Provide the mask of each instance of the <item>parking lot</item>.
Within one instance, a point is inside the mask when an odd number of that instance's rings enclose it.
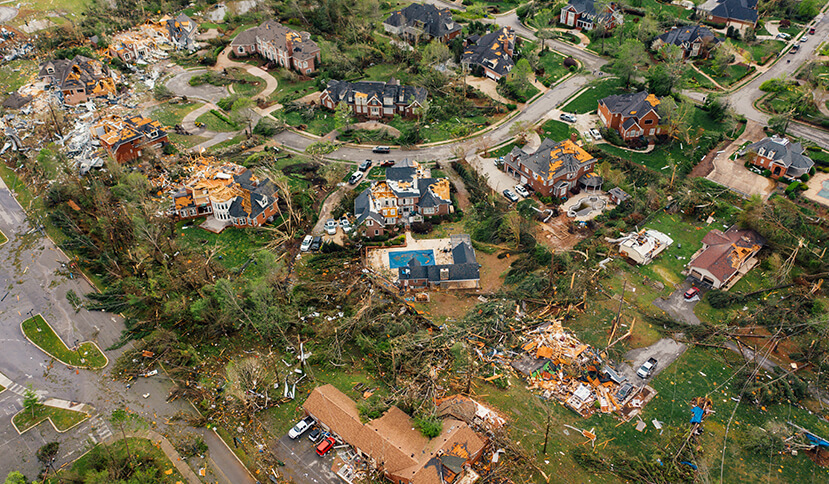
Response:
[[[340,478],[331,470],[337,450],[331,450],[325,457],[320,457],[315,450],[316,443],[311,442],[308,436],[309,432],[305,432],[298,438],[294,440],[285,435],[272,444],[273,453],[286,465],[279,468],[281,482],[295,482],[299,484],[311,483],[318,484],[329,483],[333,484],[341,482]]]

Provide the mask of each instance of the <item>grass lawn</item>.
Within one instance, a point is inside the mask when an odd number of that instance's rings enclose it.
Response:
[[[487,157],[492,158],[497,158],[505,155],[512,151],[513,147],[521,147],[514,142],[512,142],[500,148],[489,151]]]
[[[3,63],[0,67],[0,91],[3,95],[4,100],[7,94],[17,90],[35,77],[38,71],[38,63],[34,60],[27,60],[19,59],[12,61]]]
[[[554,141],[562,141],[569,138],[571,133],[577,133],[577,131],[570,125],[561,121],[555,120],[549,120],[541,126],[543,131],[542,138],[547,137]]]
[[[402,84],[408,84],[412,75],[408,73],[403,65],[383,64],[378,64],[364,70],[364,77],[360,80],[376,81],[387,82],[392,77],[396,78]]]
[[[486,126],[491,122],[494,122],[503,115],[494,116],[490,118],[480,115],[476,116],[463,118],[453,118],[430,124],[423,126],[420,132],[422,139],[421,143],[437,142],[466,136]],[[413,122],[396,116],[386,124],[388,124],[402,131],[408,128]]]
[[[159,121],[162,125],[171,127],[181,123],[185,116],[202,105],[200,102],[189,102],[174,104],[168,102],[159,106],[151,113],[151,117]]]
[[[210,139],[205,137],[199,136],[189,136],[181,135],[173,133],[168,133],[168,139],[173,143],[181,150],[185,150],[204,142]]]
[[[728,87],[744,78],[747,75],[754,71],[754,68],[742,63],[729,65],[725,70],[722,76],[718,75],[711,66],[711,62],[702,62],[698,64],[700,69],[721,85],[725,87]]]
[[[318,91],[316,78],[303,81],[292,80],[296,77],[283,68],[269,71],[278,81],[278,86],[275,92],[269,98],[282,104],[286,104],[292,101]]]
[[[266,85],[265,81],[258,77],[252,75],[242,69],[236,68],[228,69],[229,78],[230,77],[237,81],[248,81],[246,82],[234,82],[229,86],[233,91],[236,94],[246,97],[252,97],[261,92],[265,89]]]
[[[216,144],[208,148],[209,151],[214,151],[234,145],[239,143],[248,137],[243,133],[242,133],[229,139],[222,142]]]
[[[539,64],[544,73],[543,75],[538,75],[538,80],[546,86],[550,86],[569,73],[569,69],[563,65],[565,57],[557,53],[548,50],[539,58]]]
[[[778,40],[766,40],[759,42],[747,43],[743,41],[736,41],[732,39],[733,45],[739,50],[747,51],[750,55],[754,63],[759,64],[764,64],[784,48],[785,42]]]
[[[8,239],[2,231],[0,231],[0,245],[2,245],[9,241],[8,240]]]
[[[218,132],[228,132],[237,131],[242,128],[234,124],[231,124],[222,119],[210,110],[198,117],[196,121],[205,124],[207,130]]]
[[[606,79],[590,86],[580,94],[565,105],[562,109],[562,111],[578,114],[583,114],[592,112],[597,110],[599,100],[611,95],[622,93],[622,81],[618,79]]]
[[[307,120],[301,112],[295,111],[284,113],[284,119],[286,123],[292,126],[306,125],[306,132],[322,136],[334,130],[336,126],[336,120],[333,112],[323,109],[315,109],[313,118]]]
[[[18,430],[22,433],[49,419],[56,429],[60,432],[65,431],[90,417],[87,413],[43,405],[40,405],[32,411],[24,409],[14,415],[13,421]]]
[[[45,482],[49,484],[56,484],[60,482],[83,482],[82,476],[106,470],[105,467],[111,458],[119,462],[127,459],[127,446],[134,459],[140,459],[144,464],[143,469],[149,468],[154,470],[153,482],[161,484],[174,484],[185,482],[185,480],[160,448],[153,442],[147,439],[131,437],[125,440],[118,440],[105,446],[99,445],[73,462],[70,468],[64,468],[60,470],[57,476],[51,477]]]
[[[693,221],[686,220],[679,214],[668,214],[663,212],[645,224],[644,228],[654,229],[666,234],[674,240],[673,244],[666,249],[650,264],[638,268],[638,272],[655,280],[659,280],[666,285],[679,285],[685,278],[681,273],[690,258],[701,246],[701,241],[707,232],[713,228],[722,228],[718,221],[710,226]]]
[[[40,314],[24,321],[21,326],[24,333],[27,337],[44,351],[65,364],[77,367],[86,367],[92,369],[99,369],[106,366],[108,360],[93,342],[84,342],[80,344],[77,350],[69,349]]]
[[[238,267],[245,263],[255,251],[265,246],[271,239],[270,233],[263,230],[249,229],[227,228],[218,235],[202,229],[197,226],[203,222],[202,218],[186,221],[176,223],[176,230],[179,235],[179,242],[196,249],[201,247],[206,248],[218,245],[221,249],[219,253],[221,264],[230,269]]]
[[[804,27],[804,25],[792,22],[790,26],[786,28],[783,28],[778,25],[778,31],[788,34],[793,37],[794,37],[802,31]]]
[[[713,90],[717,87],[707,78],[703,75],[697,71],[693,69],[688,69],[686,74],[686,78],[691,88],[694,88],[698,87],[704,89]]]

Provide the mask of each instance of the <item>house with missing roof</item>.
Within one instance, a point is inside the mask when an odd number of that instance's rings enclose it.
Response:
[[[445,178],[432,178],[430,171],[415,161],[404,159],[387,168],[384,181],[372,181],[370,187],[366,189],[356,198],[354,212],[356,219],[356,224],[364,233],[368,237],[382,236],[389,230],[400,224],[407,225],[414,222],[422,221],[424,217],[445,215],[453,212],[449,181]]]
[[[646,265],[653,261],[659,254],[673,244],[673,240],[668,235],[651,229],[631,233],[623,237],[619,243],[619,249],[621,254],[640,265]]]
[[[462,26],[454,21],[451,12],[448,8],[440,8],[430,4],[413,3],[404,8],[393,12],[383,23],[384,30],[388,33],[405,39],[411,42],[438,40],[443,43],[448,42],[460,34],[462,30]]]
[[[198,30],[198,24],[186,15],[182,13],[175,17],[166,16],[157,21],[150,21],[129,30],[115,34],[112,39],[107,51],[110,56],[117,57],[122,61],[127,63],[136,62],[154,62],[167,57],[164,46],[171,46],[177,50],[185,50],[192,51],[196,50],[195,36]]]
[[[463,289],[476,289],[480,287],[480,265],[477,260],[469,235],[464,234],[450,235],[452,263],[429,265],[424,265],[415,257],[411,258],[406,266],[398,268],[398,284],[404,288],[420,288]]]
[[[387,83],[376,81],[366,81],[350,82],[334,80],[329,81],[326,88],[320,95],[320,104],[333,111],[340,102],[344,102],[350,107],[355,116],[370,119],[392,118],[396,115],[404,117],[410,117],[415,115],[415,110],[423,105],[429,95],[426,88],[401,85],[395,78],[391,78]]]
[[[443,418],[443,428],[439,436],[429,439],[425,438],[417,428],[412,418],[394,405],[380,417],[363,424],[356,403],[329,383],[316,388],[311,392],[303,405],[304,412],[312,417],[324,428],[349,445],[368,462],[370,467],[380,470],[387,479],[396,484],[440,484],[466,482],[474,482],[478,476],[470,467],[482,456],[487,440],[477,433],[464,422],[451,417]]]
[[[515,65],[512,58],[515,48],[516,36],[514,31],[509,27],[502,27],[496,30],[476,39],[474,45],[467,41],[462,55],[461,62],[468,65],[479,66],[483,69],[484,75],[496,81],[508,74]]]
[[[665,45],[674,45],[680,48],[683,53],[685,58],[699,58],[703,59],[708,58],[712,51],[722,42],[709,28],[698,25],[690,25],[686,26],[673,27],[668,31],[656,37],[650,47],[656,52]]]
[[[117,93],[115,84],[116,80],[115,74],[105,65],[101,62],[78,54],[72,60],[64,59],[57,59],[41,63],[38,78],[48,83],[56,89],[60,91],[63,102],[68,105],[74,105],[87,102],[90,98],[101,97],[108,97]]]
[[[748,146],[741,154],[750,153],[749,160],[751,164],[760,168],[770,170],[772,177],[776,179],[781,177],[796,178],[810,172],[815,163],[806,154],[800,142],[792,143],[786,138],[775,135],[756,142]]]
[[[238,228],[259,227],[272,220],[278,213],[276,187],[269,179],[259,179],[251,170],[231,162],[219,164],[211,160],[202,159],[192,167],[192,173],[171,196],[173,204],[171,212],[176,218],[184,220],[200,217],[209,218],[203,227],[217,233],[229,226]]]
[[[194,51],[196,48],[195,39],[198,29],[198,24],[183,12],[174,18],[166,17],[161,19],[159,23],[166,28],[168,38],[170,42],[176,49]]]
[[[706,234],[702,241],[702,246],[691,258],[684,273],[694,279],[699,283],[717,289],[726,290],[733,286],[739,279],[757,264],[756,254],[761,250],[765,243],[764,239],[755,231],[732,226],[725,232],[715,229]]]
[[[145,149],[160,149],[169,142],[166,132],[160,122],[142,116],[138,115],[129,117],[117,117],[106,118],[89,128],[93,138],[97,139],[114,160],[122,164],[127,163],[140,157]]]
[[[231,49],[236,57],[245,57],[257,53],[271,62],[278,65],[307,75],[316,71],[321,59],[319,46],[310,37],[310,32],[297,32],[273,20],[267,20],[260,25],[246,30],[237,35],[231,43]]]
[[[758,19],[758,0],[707,0],[706,2],[698,6],[697,10],[701,18],[710,22],[734,27],[742,30],[747,27],[756,27]]]
[[[597,24],[603,24],[606,29],[611,29],[623,23],[623,16],[621,10],[615,2],[609,3],[602,12],[596,12],[594,0],[569,0],[567,5],[561,9],[559,21],[567,26],[588,31],[593,30]]]
[[[557,143],[546,137],[535,152],[529,153],[515,146],[505,158],[504,168],[507,173],[520,180],[520,184],[529,184],[540,196],[565,197],[572,191],[577,191],[581,189],[594,188],[596,183],[601,187],[601,177],[592,173],[596,162],[595,158],[570,139]]]
[[[659,125],[661,118],[657,110],[660,101],[656,96],[645,91],[635,93],[609,96],[599,101],[598,106],[598,115],[603,124],[609,129],[617,131],[625,142],[640,138],[651,138],[662,134],[662,129]]]

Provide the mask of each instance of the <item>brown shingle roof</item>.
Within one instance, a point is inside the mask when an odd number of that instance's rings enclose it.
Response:
[[[766,243],[761,236],[752,230],[742,229],[733,226],[724,233],[717,229],[710,231],[703,239],[703,243],[708,247],[688,264],[689,267],[706,270],[716,277],[721,281],[726,281],[736,273],[744,261],[759,250]]]

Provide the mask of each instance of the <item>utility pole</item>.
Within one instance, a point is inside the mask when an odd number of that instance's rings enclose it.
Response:
[[[62,139],[63,135],[61,130],[57,122],[56,118],[51,102],[48,103],[48,104],[51,114],[53,122],[54,125],[57,132]]]

